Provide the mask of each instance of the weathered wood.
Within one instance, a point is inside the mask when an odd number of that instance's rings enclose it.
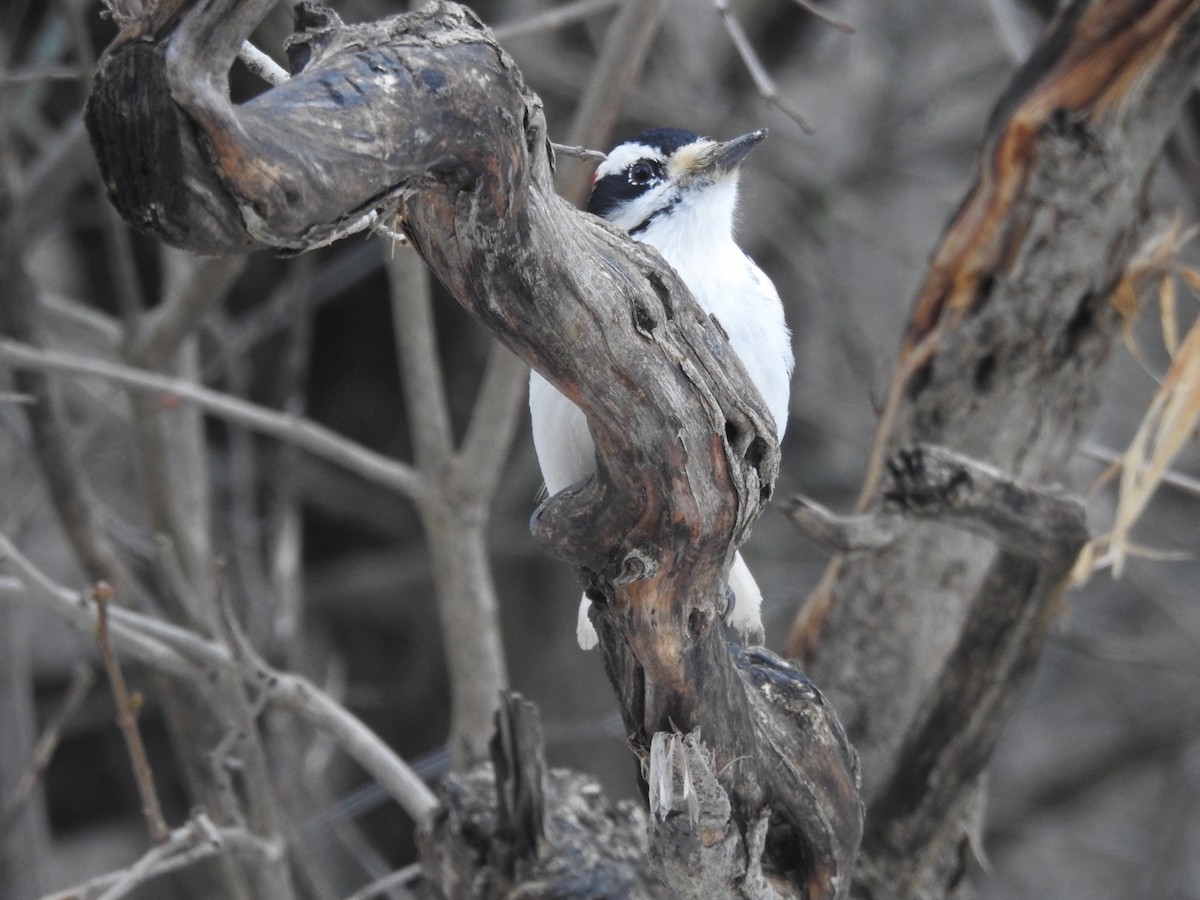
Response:
[[[713,802],[727,804],[730,869],[675,867],[674,890],[710,898],[742,896],[769,878],[777,891],[811,898],[844,896],[861,833],[856,762],[832,709],[801,673],[769,653],[728,648],[717,611],[724,606],[729,563],[772,493],[779,457],[769,417],[726,340],[655,251],[567,205],[554,193],[542,108],[511,61],[469,11],[447,2],[367,26],[343,26],[329,13],[304,5],[293,58],[304,67],[291,81],[235,108],[222,87],[235,50],[265,4],[217,0],[138,26],[138,41],[120,39],[105,53],[87,120],[114,201],[129,220],[166,240],[199,252],[234,252],[250,246],[302,251],[360,226],[368,213],[398,222],[447,289],[498,337],[576,402],[588,417],[597,449],[598,474],[547,502],[536,514],[533,531],[549,550],[582,570],[593,592],[603,652],[635,750],[645,755],[659,732],[698,733],[720,788]],[[654,852],[669,857],[687,842],[664,842]],[[147,115],[163,123],[142,135]]]
[[[997,106],[984,145],[977,179],[947,229],[916,298],[880,429],[860,511],[876,510],[885,500],[884,463],[915,443],[941,445],[984,463],[1033,489],[1056,486],[1097,409],[1100,376],[1116,335],[1117,316],[1109,296],[1144,234],[1146,187],[1169,131],[1196,78],[1200,56],[1200,4],[1192,0],[1076,0],[1063,10]],[[967,850],[965,813],[1001,724],[1026,681],[1057,605],[1054,564],[938,521],[914,524],[885,546],[835,559],[797,621],[789,646],[836,704],[861,755],[869,819],[857,894],[874,897],[941,896],[961,874]],[[970,751],[936,774],[951,781],[932,786],[928,774],[968,745]],[[879,536],[831,525],[833,536],[865,542]],[[949,724],[974,723],[967,742]]]
[[[425,882],[432,894],[443,897],[603,897],[658,898],[659,882],[649,866],[647,821],[643,809],[628,801],[609,806],[595,781],[579,773],[546,769],[540,720],[536,706],[513,692],[504,694],[496,716],[496,734],[491,745],[492,762],[462,775],[450,774],[439,792],[441,807],[418,837]]]

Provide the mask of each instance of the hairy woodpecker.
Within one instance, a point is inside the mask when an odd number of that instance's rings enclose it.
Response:
[[[633,239],[653,245],[684,281],[701,307],[717,319],[773,416],[780,439],[787,422],[790,379],[794,364],[790,332],[785,324],[782,305],[773,284],[733,240],[740,163],[767,134],[762,129],[726,142],[717,142],[677,128],[657,128],[641,132],[615,147],[596,171],[587,210],[625,229]],[[531,376],[530,401],[535,449],[550,496],[596,472],[594,447],[584,414],[535,371]],[[725,618],[747,642],[762,640],[761,593],[739,552],[730,570],[731,603]],[[582,649],[592,649],[599,641],[588,615],[589,602],[585,596],[579,608],[577,638]]]

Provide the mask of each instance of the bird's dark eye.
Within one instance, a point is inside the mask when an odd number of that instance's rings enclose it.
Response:
[[[639,161],[630,167],[628,176],[631,184],[640,185],[645,185],[650,183],[654,179],[655,171],[653,167],[650,163],[643,161]]]

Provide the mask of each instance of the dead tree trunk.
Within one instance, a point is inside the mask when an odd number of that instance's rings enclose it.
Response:
[[[1200,4],[1193,0],[1074,2],[1059,15],[996,107],[983,149],[977,179],[948,228],[914,304],[862,500],[866,517],[834,524],[801,502],[796,515],[810,531],[847,553],[836,558],[798,618],[790,648],[833,699],[861,756],[868,819],[854,895],[873,898],[943,896],[961,881],[981,774],[1059,608],[1066,574],[1085,537],[1081,510],[1056,499],[1069,461],[1092,422],[1099,399],[1099,376],[1119,329],[1112,294],[1146,233],[1146,190],[1165,141],[1195,81],[1200,59]],[[990,472],[935,454],[903,451],[917,444],[937,444],[994,468]]]
[[[550,551],[577,566],[604,601],[597,622],[609,675],[619,695],[634,751],[642,756],[661,824],[653,828],[650,855],[668,896],[844,896],[862,828],[855,758],[830,707],[802,674],[770,653],[727,648],[719,620],[730,560],[772,493],[779,455],[763,405],[722,335],[656,253],[564,203],[551,188],[551,156],[539,103],[509,59],[470,12],[449,2],[371,25],[345,27],[327,10],[301,5],[301,31],[290,47],[294,78],[239,107],[227,101],[226,76],[237,49],[271,2],[220,0],[209,4],[161,3],[149,19],[129,25],[104,56],[88,108],[87,123],[114,202],[126,218],[177,246],[203,253],[309,249],[382,219],[401,226],[446,288],[498,337],[575,401],[588,416],[598,452],[598,475],[540,509],[534,532]],[[548,843],[592,840],[585,835],[545,834]],[[587,879],[577,879],[576,893],[591,893]]]

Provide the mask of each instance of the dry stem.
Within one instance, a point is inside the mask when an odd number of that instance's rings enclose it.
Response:
[[[118,714],[118,722],[129,752],[143,812],[147,820],[152,841],[157,845],[162,845],[170,838],[171,832],[163,817],[154,782],[153,775],[137,723],[137,712],[143,702],[140,694],[130,695],[118,660],[109,637],[108,624],[108,606],[114,596],[113,588],[105,582],[98,582],[90,594],[97,608],[96,639],[113,692]]]

